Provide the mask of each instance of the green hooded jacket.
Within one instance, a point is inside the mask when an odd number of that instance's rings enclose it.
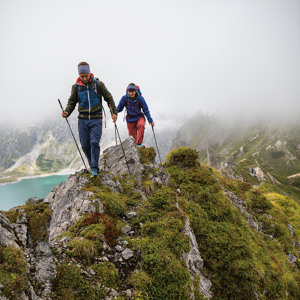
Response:
[[[97,94],[100,95],[100,102],[96,105],[91,107],[91,109],[80,106],[77,87],[78,83],[85,88],[88,86],[90,93],[95,93],[94,84],[94,78],[93,75],[87,85],[83,85],[78,77],[76,84],[72,86],[71,94],[68,100],[68,104],[65,110],[67,112],[69,117],[73,111],[78,103],[78,109],[79,113],[78,118],[89,119],[102,118],[102,97],[106,101],[109,107],[111,107],[114,114],[117,115],[117,111],[116,108],[115,103],[111,94],[107,89],[103,82],[97,79]],[[92,96],[95,97],[95,95]]]

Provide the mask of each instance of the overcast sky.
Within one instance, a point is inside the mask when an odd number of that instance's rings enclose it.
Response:
[[[148,104],[154,121],[158,124],[160,119],[189,117],[199,110],[212,112],[222,108],[246,110],[251,113],[272,109],[291,112],[300,110],[300,0],[153,0],[149,1],[135,0],[88,1],[66,0],[0,0],[0,87],[0,124],[4,121],[16,123],[34,121],[61,112],[56,99],[61,99],[65,106],[73,84],[77,77],[77,64],[81,61],[88,61],[92,72],[103,81],[113,96],[117,105],[129,82],[134,82],[139,85]]]

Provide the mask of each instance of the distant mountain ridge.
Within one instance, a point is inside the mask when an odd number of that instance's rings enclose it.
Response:
[[[172,143],[171,149],[181,146],[189,146],[199,151],[201,162],[207,162],[207,148],[213,149],[223,162],[230,157],[234,160],[235,173],[245,179],[254,183],[259,183],[262,181],[273,183],[277,182],[278,186],[287,192],[300,199],[300,118],[295,118],[288,120],[283,120],[279,118],[258,118],[254,120],[243,119],[243,117],[237,118],[231,118],[225,115],[218,114],[210,115],[206,115],[200,111],[181,127]]]
[[[7,127],[3,127],[0,131],[0,183],[12,182],[17,180],[18,178],[60,172],[67,173],[71,173],[82,168],[83,164],[69,129],[64,119],[60,117],[54,117],[40,123],[21,129],[14,129]],[[155,130],[160,153],[162,160],[170,148],[171,143],[176,133],[176,129],[161,127]],[[107,120],[107,129],[103,123],[103,130],[100,145],[101,151],[110,146],[115,145],[116,139],[114,128]],[[147,147],[155,145],[154,137],[149,125],[146,126],[144,142]],[[78,134],[77,125],[77,120],[76,114],[68,119],[81,151]],[[126,123],[119,121],[118,126],[120,134],[122,140],[128,136]],[[119,145],[119,138],[117,142]]]

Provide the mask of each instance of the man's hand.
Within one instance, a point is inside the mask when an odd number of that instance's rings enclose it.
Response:
[[[65,118],[68,116],[68,112],[64,111],[62,113],[62,117]]]
[[[117,115],[113,114],[112,117],[113,122],[115,123],[117,120]]]
[[[153,127],[156,125],[154,124],[156,123],[152,122],[149,124]]]

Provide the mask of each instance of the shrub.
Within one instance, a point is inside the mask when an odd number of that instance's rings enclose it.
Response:
[[[102,299],[107,295],[107,291],[104,289],[100,289],[95,285],[91,282],[82,276],[81,271],[79,267],[74,265],[61,264],[57,266],[57,273],[55,278],[53,281],[53,285],[51,299],[55,300],[62,299],[74,300],[89,299]]]
[[[70,255],[73,256],[83,259],[85,259],[88,261],[92,258],[93,258],[96,252],[95,249],[93,242],[84,238],[77,237],[67,244],[67,246],[72,249],[69,252]]]
[[[138,148],[140,155],[140,162],[143,164],[149,164],[153,162],[156,156],[156,152],[154,148],[153,147],[145,148],[138,147]]]
[[[93,264],[92,267],[93,271],[95,272],[100,283],[106,287],[117,289],[119,284],[120,284],[120,278],[118,272],[118,271],[113,263],[109,262],[105,261],[107,262],[96,263],[98,264]]]
[[[87,239],[93,240],[97,240],[101,239],[104,235],[105,231],[105,227],[100,223],[96,224],[92,224],[86,227],[85,230],[79,234]]]
[[[161,187],[161,188],[157,190],[153,197],[152,197],[149,199],[150,201],[156,208],[161,209],[166,209],[170,206],[171,202],[171,196],[169,188],[165,187]]]
[[[246,196],[249,203],[252,209],[259,209],[265,211],[267,211],[272,208],[272,204],[271,203],[260,191],[256,190],[251,190],[247,192],[246,191]]]
[[[199,154],[197,151],[190,148],[182,147],[180,147],[170,152],[167,156],[165,160],[167,165],[169,166],[174,165],[184,168],[189,168],[194,167],[198,164],[200,164],[199,161]]]
[[[3,286],[1,289],[1,295],[4,296],[9,297],[9,299],[17,300],[20,299],[21,293],[25,290],[26,286],[27,279],[26,270],[26,264],[21,250],[17,248],[13,247],[4,247],[0,246],[0,281]]]
[[[30,231],[33,241],[36,242],[40,240],[46,240],[47,238],[47,224],[50,219],[51,215],[51,210],[48,204],[46,204],[41,202],[35,205],[33,204],[26,204],[24,207],[25,211],[27,215],[29,226]]]

